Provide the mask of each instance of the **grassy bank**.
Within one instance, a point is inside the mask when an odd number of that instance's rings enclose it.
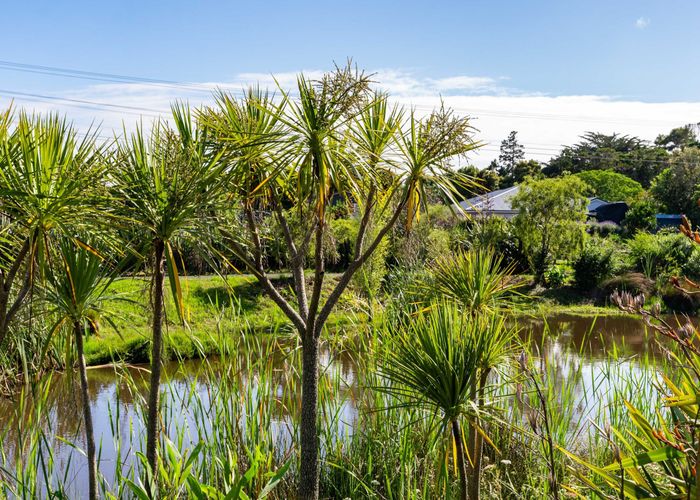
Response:
[[[216,276],[200,276],[183,278],[183,287],[187,324],[180,324],[170,295],[166,294],[167,332],[166,354],[171,359],[187,359],[220,353],[222,346],[233,346],[236,338],[244,331],[275,334],[281,336],[292,334],[291,324],[271,299],[266,295],[253,277],[245,275],[237,275],[224,278]],[[89,365],[98,365],[118,361],[133,363],[147,362],[149,354],[150,320],[148,304],[150,293],[148,280],[141,276],[118,279],[111,287],[111,293],[114,297],[110,302],[111,322],[101,319],[98,334],[90,337],[86,343],[86,358]],[[527,290],[527,298],[508,311],[513,315],[542,316],[561,314],[584,316],[608,316],[625,314],[616,308],[596,305],[592,299],[567,289],[544,290]],[[366,323],[365,304],[350,290],[345,293],[337,309],[331,316],[328,327],[351,326],[348,336]],[[291,282],[288,276],[281,274],[273,277],[274,284],[286,295],[291,296]],[[324,294],[328,293],[334,282],[335,275],[330,275]],[[375,311],[375,319],[381,320],[381,311]]]
[[[189,359],[204,355],[219,354],[221,350],[233,345],[237,337],[244,332],[273,333],[284,335],[292,333],[291,324],[271,299],[265,295],[254,278],[247,276],[199,276],[183,278],[183,291],[187,325],[179,323],[172,297],[166,293],[166,355],[172,359]],[[88,339],[85,346],[86,360],[89,365],[96,365],[119,361],[134,363],[147,362],[149,358],[150,320],[148,304],[150,295],[149,282],[146,278],[134,277],[116,280],[110,289],[109,318],[98,319],[99,331]],[[328,328],[364,323],[365,319],[359,301],[350,293],[346,293],[335,312],[330,316]],[[276,275],[272,282],[285,294],[291,294],[291,281],[286,275]],[[323,293],[329,293],[335,278],[332,274]]]

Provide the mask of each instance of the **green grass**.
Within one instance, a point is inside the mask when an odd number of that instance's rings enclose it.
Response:
[[[166,356],[171,359],[186,359],[219,354],[222,345],[229,345],[244,331],[253,331],[262,334],[274,332],[278,335],[293,334],[291,324],[273,301],[266,295],[253,277],[248,275],[235,275],[224,278],[216,276],[183,277],[183,293],[185,298],[187,326],[180,324],[168,289],[166,295]],[[112,285],[111,292],[128,300],[113,301],[108,307],[113,311],[112,319],[117,329],[105,320],[100,321],[99,335],[89,337],[85,347],[87,364],[96,365],[119,361],[134,363],[148,363],[150,350],[150,336],[149,280],[143,277],[121,278]],[[527,299],[516,303],[507,309],[511,314],[540,316],[563,313],[581,316],[607,316],[624,314],[618,308],[595,305],[594,300],[572,289],[566,287],[559,289],[531,289],[527,294]],[[353,326],[344,335],[351,335],[366,323],[366,307],[351,290],[346,291],[327,325],[330,331],[342,326]],[[292,283],[288,274],[272,275],[273,282],[293,304]],[[329,292],[338,275],[328,274],[324,294]],[[374,320],[381,322],[383,307],[378,305]]]
[[[180,324],[171,297],[166,292],[166,356],[171,359],[188,359],[220,353],[222,346],[229,345],[244,332],[292,334],[291,324],[273,301],[265,295],[255,279],[249,276],[242,275],[229,277],[207,276],[187,277],[183,279],[183,292],[185,301],[186,325]],[[119,361],[142,363],[149,361],[150,343],[149,280],[140,277],[118,279],[112,286],[111,293],[127,300],[114,300],[107,307],[113,312],[110,317],[114,326],[104,319],[100,320],[99,334],[90,336],[85,346],[85,354],[88,365],[96,365]],[[356,325],[366,322],[351,291],[346,293],[326,325],[331,329],[348,324]],[[293,300],[290,278],[284,275],[275,275],[273,282],[289,300]],[[328,294],[335,280],[335,275],[329,275],[324,292]]]

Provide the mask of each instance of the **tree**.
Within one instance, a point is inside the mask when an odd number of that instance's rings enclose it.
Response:
[[[630,203],[630,207],[625,215],[622,225],[626,234],[631,235],[639,231],[653,231],[656,227],[656,215],[658,212],[658,204],[649,194],[644,194]]]
[[[43,274],[57,237],[91,232],[104,225],[106,212],[106,198],[100,187],[105,173],[102,147],[96,144],[94,131],[90,131],[81,140],[72,125],[57,115],[31,117],[21,112],[13,129],[14,117],[10,109],[0,115],[0,348],[6,339],[10,325],[23,305],[38,275]]]
[[[155,123],[149,135],[140,127],[126,139],[118,143],[114,168],[109,183],[122,204],[119,208],[128,221],[147,238],[147,259],[151,267],[151,287],[152,327],[150,377],[148,404],[146,457],[153,474],[157,474],[157,449],[159,432],[159,395],[163,346],[164,290],[164,267],[166,268],[170,287],[179,317],[184,323],[184,308],[176,257],[178,240],[188,239],[200,247],[210,241],[212,228],[217,219],[215,215],[226,180],[227,166],[219,161],[219,154],[212,154],[208,147],[208,130],[192,120],[190,110],[182,104],[172,107],[174,128],[161,121]]]
[[[49,306],[49,311],[56,316],[57,320],[50,333],[54,333],[64,326],[72,330],[77,354],[80,380],[81,396],[88,462],[89,498],[93,500],[97,498],[97,469],[95,441],[88,389],[88,383],[83,344],[83,338],[90,329],[95,329],[95,317],[109,318],[105,314],[104,305],[106,301],[116,299],[107,295],[108,289],[116,275],[104,262],[96,250],[84,244],[77,244],[74,240],[67,238],[58,243],[58,261],[49,273],[46,282],[45,299]]]
[[[631,201],[641,195],[644,190],[640,184],[626,176],[610,170],[591,170],[577,173],[576,177],[580,178],[592,188],[592,195],[607,201]]]
[[[566,257],[576,248],[580,246],[583,240],[583,228],[586,217],[586,199],[585,194],[587,186],[582,180],[574,176],[567,176],[560,178],[552,179],[532,180],[521,185],[519,192],[512,198],[512,207],[519,212],[514,219],[514,228],[516,235],[522,241],[533,271],[538,282],[542,282],[547,266],[554,260]]]
[[[670,166],[660,173],[651,186],[651,192],[656,200],[661,204],[661,208],[668,213],[678,213],[685,214],[695,223],[700,222],[700,211],[697,204],[698,198],[697,188],[700,183],[700,148],[688,148],[672,153]]]
[[[700,127],[700,124],[687,124],[687,125],[673,129],[667,134],[661,134],[655,139],[655,144],[670,152],[672,152],[685,149],[687,147],[700,147],[700,140],[698,137],[698,131]]]
[[[466,199],[496,190],[500,187],[501,178],[496,171],[488,168],[480,170],[472,165],[459,168],[456,172],[455,181],[455,185],[460,196]],[[466,184],[459,179],[473,179],[473,182]]]
[[[582,141],[576,145],[565,147],[559,155],[551,160],[543,170],[543,174],[548,177],[560,176],[566,173],[577,173],[589,170],[612,170],[622,174],[638,182],[645,188],[649,187],[654,177],[667,166],[668,154],[666,150],[657,146],[651,146],[639,138],[616,134],[609,135],[598,133],[588,132],[582,136]]]
[[[503,258],[492,249],[487,247],[459,253],[452,257],[442,257],[429,268],[432,279],[427,282],[429,295],[437,295],[441,298],[459,303],[463,312],[474,320],[497,314],[500,308],[509,305],[523,283],[512,278],[514,265],[504,263]],[[502,328],[492,328],[490,332],[483,337],[478,337],[477,373],[470,380],[469,398],[479,411],[485,409],[485,396],[486,386],[490,372],[506,357],[506,351],[510,348],[511,332],[506,335]],[[467,436],[468,441],[467,445],[472,464],[470,468],[472,473],[471,483],[469,489],[469,498],[478,500],[483,446],[483,425],[478,414],[470,420]]]
[[[471,138],[473,130],[467,118],[456,117],[450,110],[440,109],[421,121],[411,114],[404,123],[401,109],[389,106],[386,96],[372,93],[369,88],[369,77],[347,65],[313,82],[301,74],[297,80],[297,98],[293,100],[285,89],[279,89],[282,97],[277,104],[250,91],[241,102],[226,94],[218,94],[216,107],[203,111],[204,120],[216,129],[225,148],[224,159],[231,163],[235,172],[231,185],[239,195],[235,210],[241,213],[241,225],[223,233],[234,255],[259,282],[297,330],[302,343],[302,396],[300,433],[301,449],[298,497],[315,500],[319,494],[319,436],[317,428],[320,336],[327,319],[355,274],[360,270],[404,213],[408,231],[424,207],[427,184],[439,189],[455,204],[453,176],[448,178],[450,159],[479,147]],[[327,294],[321,294],[326,280],[323,240],[329,230],[328,212],[333,198],[356,204],[359,222],[352,260]],[[263,257],[263,247],[259,232],[260,220],[265,214],[274,217],[283,230],[293,279],[294,302],[284,297],[271,282]],[[286,198],[302,225],[297,235],[291,231],[284,205]],[[312,240],[316,243],[309,263],[313,270],[310,285],[305,274],[305,256]],[[385,217],[372,232],[369,226],[377,213]]]
[[[529,177],[533,178],[537,178],[541,177],[541,164],[535,160],[522,160],[516,163],[511,174],[504,182],[504,186],[519,184]]]
[[[498,174],[503,178],[509,179],[509,181],[512,181],[515,170],[517,164],[524,159],[524,150],[522,145],[517,140],[517,131],[511,131],[508,137],[501,142],[500,151],[497,164],[498,164]]]

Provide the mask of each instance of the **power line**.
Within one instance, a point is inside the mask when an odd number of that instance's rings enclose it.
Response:
[[[204,84],[126,75],[72,69],[53,66],[37,65],[4,60],[0,60],[0,70],[18,71],[38,74],[117,83],[138,83],[150,86],[209,93],[222,87]],[[547,113],[507,111],[497,111],[480,108],[453,107],[451,109],[467,114],[501,117],[519,119],[531,119],[561,121],[571,121],[589,123],[624,124],[642,122],[652,124],[665,123],[672,124],[679,123],[675,120],[652,120],[631,118],[601,117]],[[425,105],[413,105],[417,109],[431,110],[435,108]],[[242,89],[238,91],[228,89],[228,92],[241,95],[245,93]]]
[[[166,114],[165,111],[149,108],[101,102],[57,96],[35,94],[12,90],[0,89],[0,94],[14,98],[33,101],[61,101],[69,103],[72,105],[78,104],[78,107],[83,107],[90,106],[86,109],[106,110],[113,109],[122,112],[138,112],[134,114],[144,115],[144,112],[149,113],[156,113],[150,116],[157,117]]]
[[[598,117],[590,117],[583,115],[570,115],[546,113],[494,111],[480,108],[469,108],[450,106],[450,109],[459,112],[476,117],[482,116],[488,116],[519,119],[529,119],[559,121],[568,121],[588,123],[619,124],[625,125],[632,123],[637,124],[641,122],[652,125],[660,123],[675,124],[680,123],[676,120],[649,120],[632,118],[626,119],[607,117],[602,118]],[[436,109],[426,105],[414,105],[413,107],[419,109],[429,110]]]
[[[0,60],[0,69],[5,70],[64,77],[88,80],[118,83],[140,83],[158,87],[181,89],[209,93],[216,89],[216,87],[203,84],[196,84],[166,80],[106,73],[79,70],[49,66],[37,65],[20,63],[9,61]]]

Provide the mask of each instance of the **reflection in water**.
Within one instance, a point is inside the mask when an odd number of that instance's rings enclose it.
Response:
[[[657,397],[651,385],[656,372],[648,362],[638,363],[637,358],[655,360],[661,352],[639,319],[617,316],[596,319],[557,314],[546,319],[518,318],[522,339],[532,341],[542,354],[564,400],[573,401],[568,414],[563,410],[558,417],[574,422],[614,415],[613,401],[622,397],[632,400],[642,396],[653,402]],[[136,400],[146,396],[147,373],[144,367],[128,367],[126,377],[113,368],[96,368],[88,370],[89,390],[97,440],[101,449],[100,470],[109,485],[113,483],[117,460],[127,468],[135,463],[135,452],[140,450],[144,431]],[[252,401],[266,400],[265,408],[273,409],[266,422],[281,457],[291,445],[299,399],[298,364],[292,349],[281,347],[272,352],[265,351],[265,373],[273,376],[258,377],[255,369],[249,371],[245,365],[256,356],[243,356],[208,362],[219,384],[248,388]],[[77,377],[56,374],[44,415],[48,442],[53,451],[57,471],[63,471],[70,466],[73,487],[81,491],[88,478],[84,457],[62,439],[84,449]],[[170,439],[177,440],[176,429],[197,429],[195,418],[214,400],[218,387],[207,384],[203,375],[205,364],[199,360],[167,364],[163,387],[164,418]],[[331,401],[325,401],[326,414],[335,415],[332,439],[343,439],[352,434],[357,415],[358,384],[353,356],[347,355],[332,356],[327,350],[322,357],[322,372],[327,382],[326,393],[332,395]],[[0,399],[0,428],[6,428],[18,410],[16,402]],[[18,452],[18,433],[10,429],[2,444],[9,459]],[[202,421],[199,430],[180,436],[184,448],[192,445],[202,431]],[[218,431],[212,428],[213,418],[203,423],[205,434]],[[244,416],[256,415],[255,407],[239,413]],[[202,406],[191,405],[193,390]],[[261,425],[262,421],[240,422],[243,427],[249,425]],[[611,355],[617,360],[609,363]]]

